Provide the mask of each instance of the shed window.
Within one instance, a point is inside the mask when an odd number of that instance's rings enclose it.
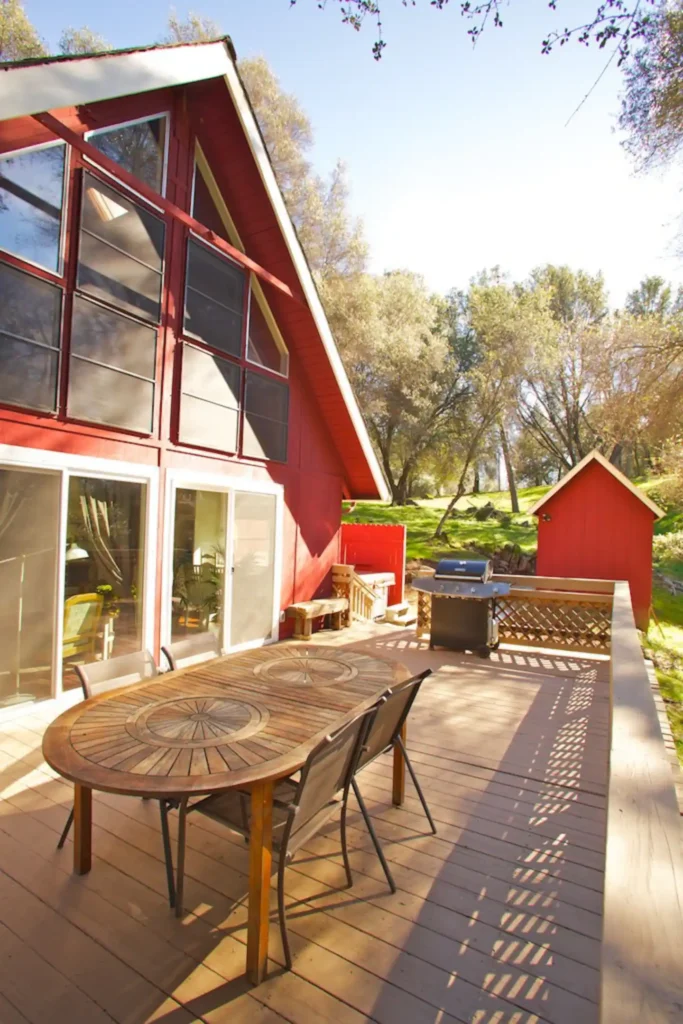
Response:
[[[53,412],[56,408],[56,400],[59,354],[62,293],[58,287],[7,265],[0,263],[0,402]]]
[[[87,141],[105,155],[142,181],[157,192],[162,193],[164,181],[164,164],[167,129],[167,117],[163,115],[133,123],[96,130],[87,136]]]
[[[0,247],[13,254],[55,273],[59,272],[60,258],[66,146],[61,143],[43,148],[0,156]]]
[[[258,373],[247,371],[246,378],[244,426],[242,449],[243,455],[275,461],[286,462],[287,456],[289,389],[287,385]]]
[[[241,376],[241,372],[238,366],[225,359],[186,344],[183,352],[179,441],[231,452],[237,451]]]
[[[245,275],[241,268],[214,253],[191,239],[188,244],[187,275],[184,327],[185,333],[189,334],[208,345],[234,356],[240,356],[242,345],[242,331],[244,315]]]
[[[80,289],[106,301],[123,311],[130,312],[151,321],[159,321],[165,227],[163,221],[131,201],[87,172],[83,179],[83,198],[77,285]]]
[[[68,410],[69,415],[143,433],[150,433],[152,429],[157,330],[104,308],[80,296],[75,296],[72,323]]]

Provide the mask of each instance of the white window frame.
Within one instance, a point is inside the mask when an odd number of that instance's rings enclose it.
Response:
[[[224,607],[219,646],[227,653],[234,653],[275,643],[279,640],[280,603],[282,580],[284,503],[284,487],[271,481],[265,481],[179,469],[169,469],[166,473],[166,485],[164,519],[165,524],[162,563],[161,645],[171,643],[173,568],[176,493],[178,489],[204,490],[227,494],[225,577]],[[237,492],[273,495],[276,499],[275,541],[272,620],[270,634],[264,639],[258,639],[237,645],[230,645],[234,557],[233,545],[234,535],[235,496]]]
[[[63,617],[65,586],[65,562],[67,531],[69,483],[71,477],[84,477],[146,484],[143,580],[143,601],[142,648],[154,650],[158,519],[159,503],[159,468],[101,458],[75,455],[54,451],[0,444],[0,468],[31,470],[60,475],[60,513],[58,527],[58,552],[55,583],[56,621],[54,631],[52,659],[52,699],[59,699],[64,695],[62,665]],[[25,710],[25,706],[19,705],[7,711]]]
[[[33,267],[60,279],[64,277],[66,240],[66,232],[65,227],[68,216],[69,182],[70,176],[71,147],[61,139],[36,145],[24,146],[19,149],[7,151],[0,154],[0,166],[3,158],[9,158],[58,146],[63,145],[65,152],[60,231],[58,250],[58,261],[56,271],[9,249],[0,246],[0,252],[6,253],[19,260],[28,267]]]
[[[171,120],[170,111],[166,110],[88,131],[84,135],[84,141],[88,141],[94,136],[119,129],[163,118],[165,119],[166,125],[164,136],[164,148],[162,160],[162,177],[160,195],[165,197],[168,177],[168,158]],[[86,156],[85,159],[90,166],[95,167],[103,174],[118,181],[114,175]],[[165,212],[158,206],[132,189],[128,190],[162,214]]]

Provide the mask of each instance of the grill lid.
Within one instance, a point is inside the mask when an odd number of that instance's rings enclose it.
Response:
[[[490,560],[484,559],[477,560],[473,559],[466,560],[450,559],[440,559],[435,572],[435,579],[453,580],[457,579],[485,583],[489,581],[492,575],[492,565]]]
[[[475,600],[488,600],[509,594],[510,585],[506,583],[486,582],[449,577],[436,578],[432,577],[414,579],[412,583],[413,589],[430,594],[434,597],[448,597]]]

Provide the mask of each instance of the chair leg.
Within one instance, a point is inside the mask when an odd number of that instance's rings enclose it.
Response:
[[[408,768],[412,780],[433,834],[437,834],[437,830],[422,790],[402,739],[399,735],[396,741],[399,745],[403,755],[405,763]]]
[[[367,828],[381,864],[392,894],[396,892],[397,888],[373,826],[372,822],[366,807],[355,778],[352,782],[353,789]]]
[[[61,849],[64,845],[72,825],[74,817],[74,811],[73,806],[67,818],[66,823],[59,840],[57,846],[58,849]]]
[[[286,858],[283,851],[280,851],[280,855],[278,867],[278,911],[281,936],[286,966],[289,971],[292,967],[292,960],[287,927],[284,886],[284,880],[286,865]]]
[[[168,888],[169,904],[172,909],[176,906],[176,897],[173,865],[168,822],[168,816],[169,804],[164,800],[160,800],[159,803],[161,822],[161,828],[165,861]]]
[[[341,814],[340,825],[340,834],[343,858],[347,881],[347,887],[350,888],[353,884],[353,878],[349,860],[347,844],[347,818],[348,796],[348,789],[344,797]]]
[[[186,834],[187,798],[180,801],[179,809],[177,869],[176,881],[175,914],[177,918],[181,918],[183,913],[184,877]]]

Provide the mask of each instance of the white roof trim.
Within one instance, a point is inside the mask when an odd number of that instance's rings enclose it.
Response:
[[[620,483],[630,491],[658,518],[664,517],[665,513],[618,469],[613,465],[597,450],[593,450],[586,456],[552,487],[550,491],[536,502],[529,510],[529,514],[537,514],[544,505],[591,462],[596,461],[605,469]]]
[[[225,78],[230,93],[289,251],[305,296],[324,346],[378,491],[383,500],[388,501],[391,495],[374,450],[364,421],[333,337],[309,267],[287,211],[259,130],[234,63],[230,62]]]
[[[223,40],[205,44],[163,47],[134,51],[15,66],[0,67],[0,119],[5,119],[155,90],[222,76],[233,63]]]
[[[379,494],[383,500],[389,500],[390,493],[328,323],[314,281],[287,211],[259,130],[234,63],[224,41],[209,43],[164,47],[26,65],[0,67],[0,120],[71,106],[75,106],[218,77],[224,77],[293,262],[305,296]]]

